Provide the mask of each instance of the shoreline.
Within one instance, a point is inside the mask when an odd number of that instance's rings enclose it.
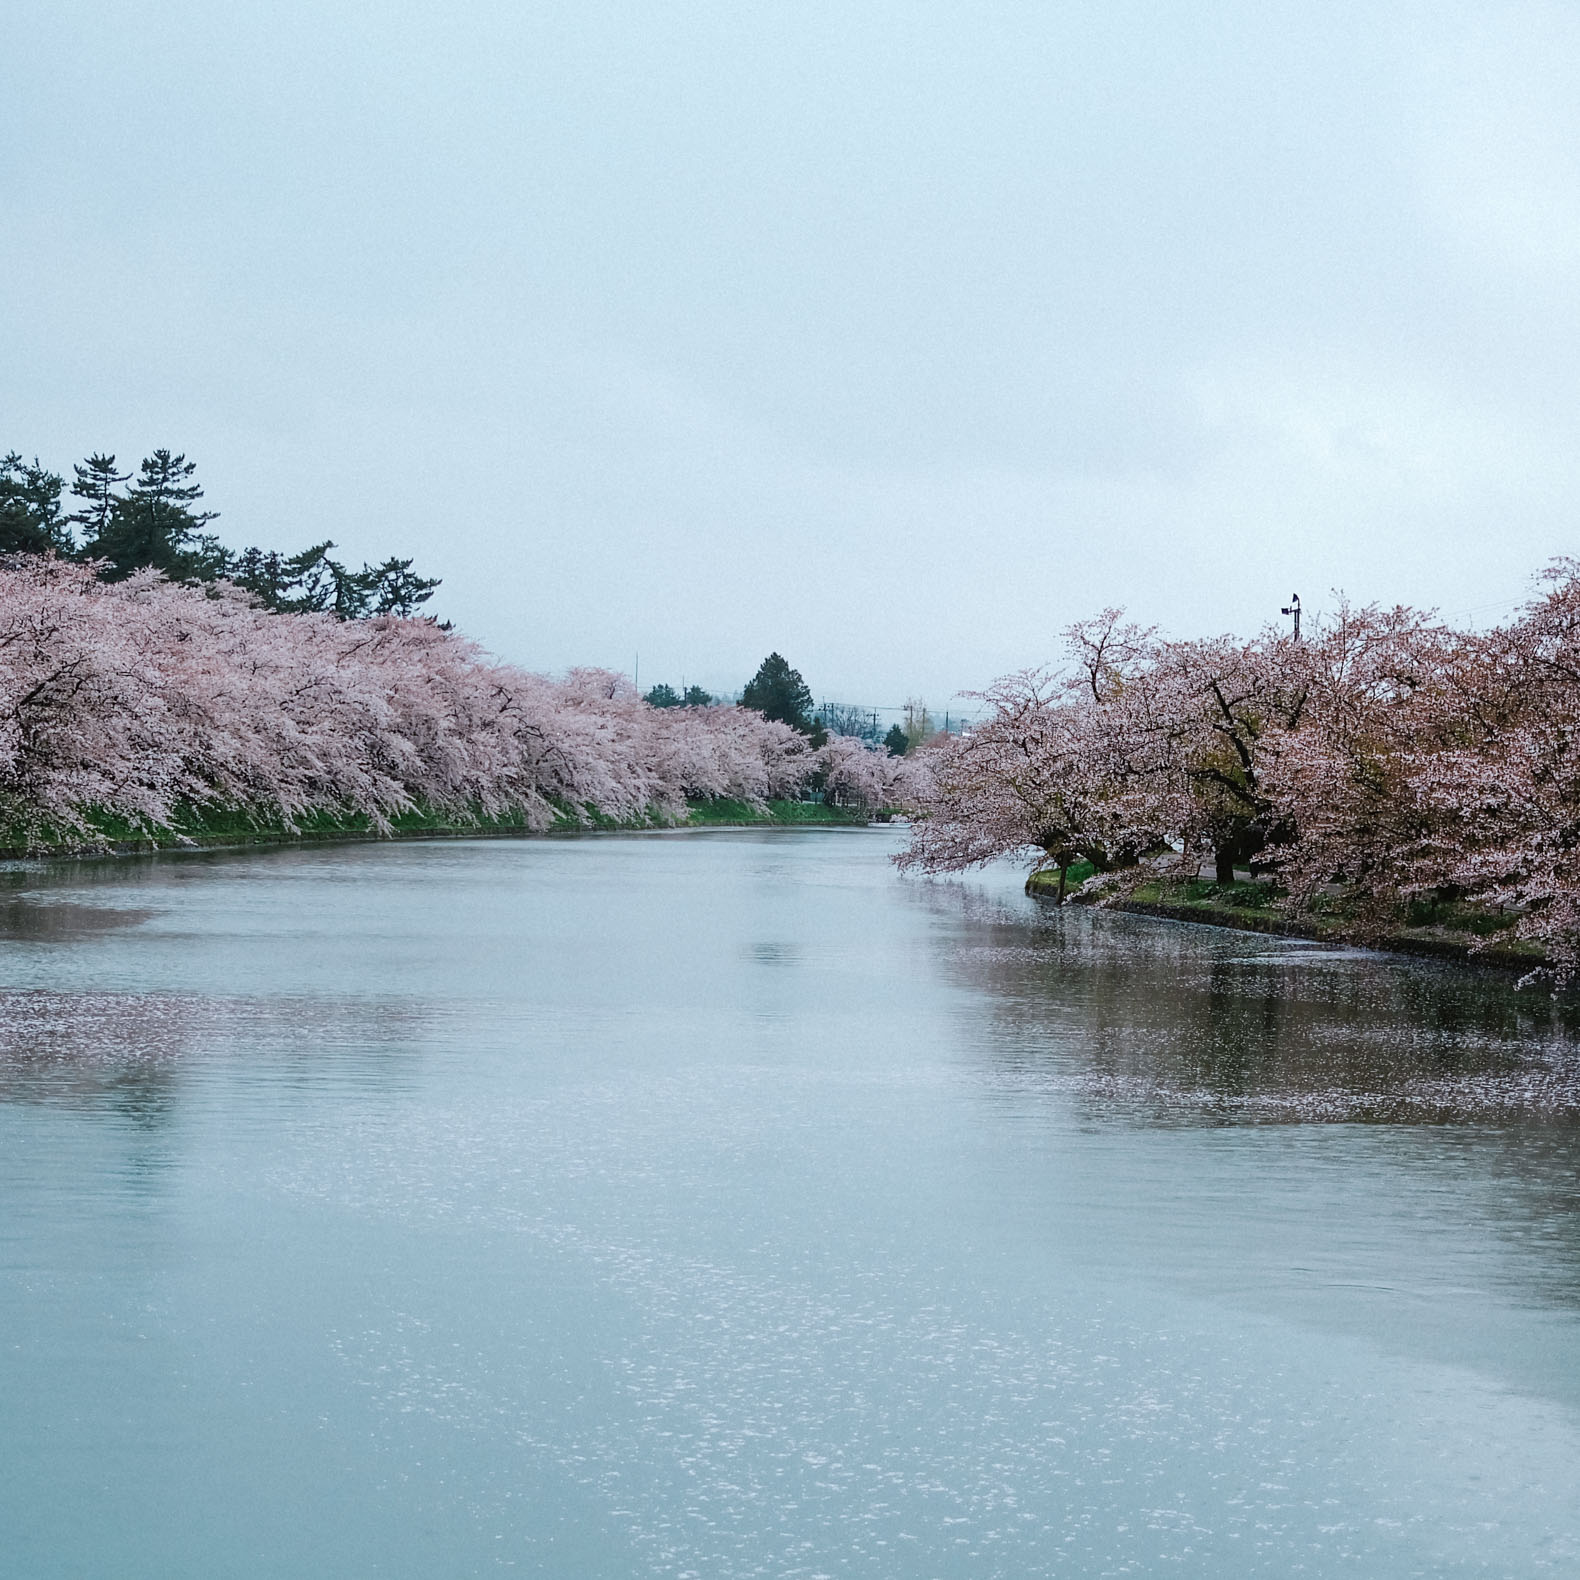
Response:
[[[1187,899],[1167,896],[1155,885],[1144,886],[1135,897],[1104,905],[1067,896],[1067,901],[1121,913],[1189,924],[1434,959],[1528,973],[1547,964],[1545,954],[1534,945],[1492,945],[1476,950],[1467,939],[1441,927],[1398,927],[1376,938],[1359,941],[1347,934],[1341,923],[1310,917],[1299,920],[1275,912],[1269,913],[1212,899]],[[1057,873],[1046,869],[1028,875],[1024,892],[1042,902],[1052,901],[1057,889]]]
[[[691,802],[688,817],[683,821],[592,819],[583,822],[564,814],[546,827],[530,827],[523,818],[478,818],[475,823],[416,811],[393,818],[386,832],[373,828],[365,817],[340,819],[327,815],[301,819],[297,829],[251,822],[239,814],[199,816],[158,835],[102,828],[97,839],[82,837],[37,845],[0,844],[0,863],[94,860],[189,851],[217,851],[272,846],[438,839],[494,839],[545,838],[600,834],[689,832],[735,828],[863,828],[885,818],[814,802],[772,801],[761,809],[738,801]]]

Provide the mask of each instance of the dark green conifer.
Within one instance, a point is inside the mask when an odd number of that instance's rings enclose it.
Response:
[[[280,612],[330,612],[346,620],[382,615],[411,616],[432,597],[441,582],[414,573],[412,559],[396,557],[354,571],[329,555],[335,544],[327,540],[294,555],[253,547],[233,554],[204,529],[217,513],[197,508],[204,491],[193,479],[196,467],[183,456],[162,448],[142,461],[135,479],[117,470],[115,455],[96,453],[75,467],[71,493],[80,507],[66,516],[61,511],[62,478],[12,452],[0,459],[0,552],[57,553],[96,563],[102,579],[118,581],[149,567],[177,581],[204,582],[227,578],[254,595],[265,607]]]
[[[365,594],[364,613],[371,616],[390,615],[405,617],[413,615],[419,607],[430,599],[441,583],[438,578],[426,578],[413,573],[413,559],[392,557],[378,566],[364,565],[359,574]]]
[[[383,615],[410,616],[431,597],[441,582],[414,574],[411,560],[393,557],[379,565],[353,571],[329,555],[335,544],[327,540],[290,557],[253,547],[229,558],[224,574],[274,611],[289,613],[329,612],[344,620]]]
[[[27,464],[20,453],[13,451],[0,458],[0,553],[69,553],[73,542],[69,525],[62,516],[61,495],[64,479],[42,467],[37,458]]]
[[[197,467],[183,456],[161,448],[142,461],[136,480],[123,496],[113,500],[106,520],[85,538],[81,551],[83,557],[106,562],[105,580],[121,580],[142,568],[155,568],[176,581],[207,580],[222,572],[230,559],[216,538],[201,531],[218,513],[193,509],[203,495],[202,487],[191,481]]]
[[[804,733],[810,734],[814,731],[810,718],[813,699],[800,673],[791,667],[786,659],[775,651],[765,659],[742,693],[741,704],[762,713],[765,718],[782,722]]]
[[[82,502],[81,507],[66,517],[67,521],[82,529],[85,540],[95,541],[105,535],[116,510],[125,501],[119,487],[130,480],[131,474],[116,471],[116,456],[94,453],[85,462],[74,465],[73,497]]]

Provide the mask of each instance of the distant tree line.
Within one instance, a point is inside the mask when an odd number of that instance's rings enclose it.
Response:
[[[284,619],[240,597],[146,573],[113,581],[56,554],[0,556],[0,846],[100,844],[115,826],[157,836],[211,810],[260,825],[296,829],[320,814],[356,815],[383,832],[402,814],[428,811],[461,820],[519,815],[530,828],[609,819],[662,824],[686,821],[692,800],[766,802],[803,797],[809,787],[833,805],[876,811],[906,802],[915,765],[841,736],[816,750],[801,732],[742,706],[656,708],[645,704],[625,676],[583,668],[554,679],[495,662],[459,635],[429,620],[393,619],[357,626],[321,615]]]
[[[63,476],[13,451],[0,458],[0,554],[41,554],[93,564],[100,581],[117,582],[145,569],[157,570],[171,581],[190,584],[228,580],[254,595],[268,610],[293,613],[326,612],[343,619],[413,614],[431,598],[440,581],[415,574],[412,560],[394,557],[356,570],[332,557],[333,541],[326,540],[294,554],[252,546],[234,553],[206,529],[218,513],[199,508],[204,491],[193,479],[197,467],[183,455],[160,449],[141,461],[136,473],[120,471],[114,454],[94,454],[75,466],[69,490]],[[67,510],[67,496],[78,508]]]
[[[705,707],[713,705],[715,698],[701,687],[694,685],[685,687],[683,691],[677,691],[670,685],[661,683],[650,689],[644,696],[644,700],[651,706],[659,708],[682,707]]]
[[[769,653],[740,694],[740,705],[754,710],[768,720],[782,723],[804,735],[815,749],[821,749],[832,735],[875,745],[881,742],[891,756],[904,756],[930,736],[930,722],[923,708],[918,716],[923,723],[912,723],[910,728],[896,724],[883,736],[873,715],[863,708],[831,703],[815,709],[812,695],[802,675],[778,652]],[[664,682],[649,689],[644,698],[652,707],[705,707],[717,700],[698,686],[687,686],[682,693]]]

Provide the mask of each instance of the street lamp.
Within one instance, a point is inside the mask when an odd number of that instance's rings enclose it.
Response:
[[[1300,640],[1301,624],[1301,602],[1298,594],[1292,594],[1290,604],[1280,609],[1283,615],[1293,617],[1293,636],[1296,641]]]

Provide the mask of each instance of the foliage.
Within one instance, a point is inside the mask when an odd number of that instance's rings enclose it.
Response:
[[[683,692],[677,692],[672,686],[661,682],[645,693],[644,699],[650,706],[662,708],[671,707],[706,707],[714,705],[715,699],[701,687],[694,685],[687,686]]]
[[[83,558],[103,562],[105,580],[120,580],[142,569],[155,569],[176,580],[211,580],[223,572],[227,555],[216,539],[202,530],[217,514],[194,509],[204,490],[192,480],[196,464],[166,449],[159,449],[143,460],[125,495],[114,496],[85,537],[81,550]],[[96,491],[88,500],[90,511],[103,500]]]
[[[440,582],[417,575],[411,559],[392,558],[354,570],[329,555],[335,544],[327,540],[294,555],[253,547],[233,554],[205,529],[218,514],[196,508],[205,491],[194,481],[196,466],[184,456],[161,448],[142,461],[135,475],[118,469],[115,455],[95,453],[75,466],[71,493],[79,508],[62,514],[62,478],[13,452],[0,460],[0,553],[47,553],[92,563],[103,581],[121,581],[150,568],[175,581],[210,583],[227,580],[247,590],[263,608],[286,613],[326,612],[344,620],[411,614],[430,599]]]
[[[904,728],[898,724],[894,724],[883,738],[883,744],[892,756],[905,756],[911,749],[910,739]]]
[[[825,799],[833,806],[855,807],[870,812],[903,805],[910,800],[914,781],[913,765],[892,755],[884,748],[853,736],[830,735],[815,754]]]
[[[227,558],[218,573],[255,596],[264,607],[282,613],[330,613],[341,619],[363,619],[386,614],[409,616],[431,597],[440,582],[414,574],[411,559],[392,558],[375,567],[365,564],[358,572],[329,557],[335,543],[327,540],[291,557],[253,547]]]
[[[804,734],[812,734],[811,714],[813,699],[801,675],[778,652],[772,652],[762,663],[743,691],[740,705],[757,711],[766,719],[778,721]]]
[[[95,541],[107,535],[117,509],[123,498],[119,487],[130,480],[131,474],[118,471],[115,456],[95,452],[85,462],[74,465],[73,496],[81,502],[80,508],[65,518],[70,523],[81,528],[87,541]],[[69,541],[61,551],[66,552],[75,547],[74,541]]]
[[[1238,865],[1276,874],[1286,911],[1331,914],[1352,934],[1372,937],[1428,912],[1450,916],[1457,932],[1541,947],[1558,982],[1580,972],[1580,562],[1557,561],[1520,617],[1489,633],[1458,632],[1414,610],[1340,607],[1299,641],[1271,629],[1250,640],[1171,641],[1125,623],[1116,609],[1071,628],[1061,668],[1009,676],[982,696],[990,711],[985,722],[928,750],[906,866],[925,871],[955,870],[1021,850],[1056,870],[1089,860],[1097,873],[1086,888],[1117,896],[1162,873],[1193,882],[1204,856],[1211,860],[1225,897]]]
[[[0,458],[0,553],[60,553],[68,551],[72,543],[69,526],[62,516],[61,494],[64,479],[44,468],[37,459],[27,464],[20,453],[13,451]]]
[[[799,796],[818,765],[806,739],[788,726],[735,706],[654,710],[622,676],[580,669],[557,681],[494,663],[470,643],[428,620],[381,614],[352,624],[325,612],[271,614],[234,584],[194,589],[143,569],[113,583],[95,579],[92,568],[48,556],[16,555],[0,561],[0,823],[29,845],[100,837],[107,817],[149,835],[178,829],[195,810],[297,829],[313,819],[361,818],[378,832],[419,811],[456,819],[515,817],[528,826],[684,819],[690,798],[731,798],[755,806]]]

